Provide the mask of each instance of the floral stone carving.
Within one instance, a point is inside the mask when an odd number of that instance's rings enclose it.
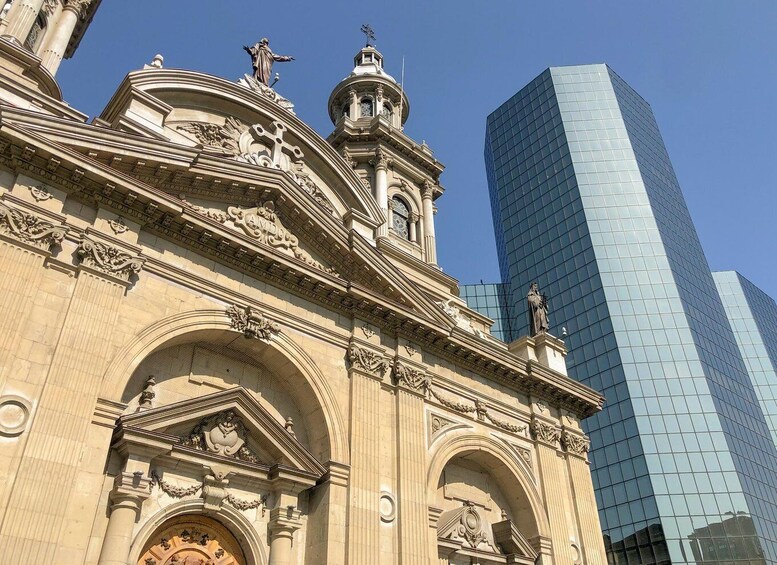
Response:
[[[348,359],[352,367],[356,368],[380,377],[384,375],[389,366],[388,360],[380,354],[365,348],[361,348],[354,344],[351,344],[348,350]]]
[[[202,420],[182,442],[184,446],[252,463],[259,463],[258,458],[248,446],[246,442],[247,436],[247,431],[240,417],[233,410],[227,410]]]
[[[238,120],[232,117],[227,117],[224,126],[210,123],[196,122],[190,122],[177,126],[177,129],[184,131],[191,134],[202,144],[208,147],[217,148],[230,153],[237,153],[239,150],[239,139],[242,132],[247,128]]]
[[[250,306],[242,308],[234,305],[225,311],[227,315],[231,320],[231,327],[243,333],[246,338],[255,338],[265,341],[269,341],[273,335],[280,333],[280,326],[276,323],[266,318],[262,313],[255,310]]]
[[[66,226],[57,226],[50,222],[46,221],[35,215],[11,207],[0,201],[0,233],[47,251],[52,247],[61,243],[66,233]]]
[[[587,437],[567,431],[564,431],[561,436],[561,442],[564,449],[570,453],[584,457],[588,453],[590,446],[590,441]]]
[[[96,241],[84,236],[77,248],[77,254],[83,264],[106,274],[112,275],[124,280],[129,280],[130,276],[139,272],[146,261],[142,257],[131,255],[115,247]]]
[[[540,420],[535,420],[531,426],[531,431],[534,438],[538,441],[555,446],[557,445],[560,439],[560,429],[554,425],[539,421]]]
[[[396,384],[410,390],[426,394],[430,388],[431,384],[431,378],[422,371],[409,367],[397,361],[394,365],[393,370],[393,374]]]

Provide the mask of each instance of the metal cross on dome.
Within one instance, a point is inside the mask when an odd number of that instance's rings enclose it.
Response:
[[[365,24],[361,26],[361,32],[365,34],[367,41],[366,46],[370,47],[375,41],[375,36],[373,28],[369,24]]]

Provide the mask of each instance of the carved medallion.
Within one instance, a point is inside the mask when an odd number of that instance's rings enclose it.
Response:
[[[218,455],[229,457],[252,463],[259,463],[257,457],[246,443],[247,431],[240,417],[232,409],[204,419],[194,428],[189,436],[183,439],[182,445]]]
[[[53,197],[50,192],[42,185],[38,185],[36,186],[30,186],[29,189],[36,202],[44,201],[48,200]]]

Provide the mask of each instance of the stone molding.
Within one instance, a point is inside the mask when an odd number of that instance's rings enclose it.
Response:
[[[536,441],[547,445],[554,448],[558,448],[558,446],[561,434],[561,429],[555,425],[535,418],[532,422],[530,428],[532,436]]]
[[[82,265],[125,282],[129,281],[130,277],[140,272],[146,260],[145,258],[127,253],[119,248],[93,239],[84,235],[78,245],[76,253]]]
[[[347,353],[348,360],[352,368],[368,374],[382,380],[383,377],[390,366],[389,359],[380,353],[357,345],[354,343],[350,343]]]
[[[251,339],[259,339],[260,341],[269,342],[271,338],[281,332],[280,325],[267,318],[260,312],[254,309],[250,306],[241,307],[234,305],[229,308],[225,312],[231,321],[231,328],[243,333],[246,338]]]
[[[570,454],[585,458],[590,448],[590,439],[586,436],[578,433],[574,433],[568,430],[564,430],[561,434],[560,438],[563,449]]]
[[[36,215],[11,206],[4,202],[0,202],[0,234],[17,241],[50,253],[51,248],[60,244],[64,238],[68,228],[62,225],[58,226]]]

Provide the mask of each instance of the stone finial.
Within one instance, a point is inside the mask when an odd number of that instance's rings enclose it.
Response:
[[[287,417],[284,426],[286,430],[292,437],[296,438],[296,435],[293,429],[294,423],[292,418],[291,417]]]
[[[151,409],[153,406],[153,400],[156,396],[155,387],[156,383],[153,376],[149,376],[146,382],[143,390],[140,395],[139,404],[137,411]]]
[[[151,67],[160,69],[163,68],[164,58],[161,54],[156,54],[153,58],[150,64]]]

